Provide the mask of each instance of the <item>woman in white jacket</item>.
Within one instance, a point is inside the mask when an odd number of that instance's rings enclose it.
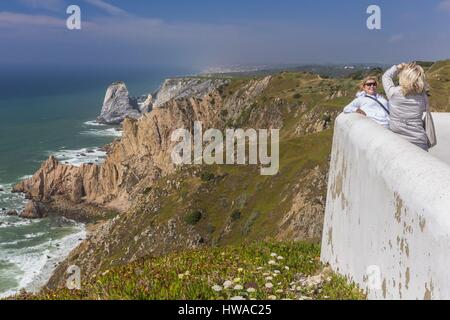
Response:
[[[378,82],[377,78],[373,76],[369,76],[362,81],[360,85],[360,92],[357,93],[356,98],[348,105],[344,109],[344,113],[353,113],[355,112],[364,115],[378,123],[386,128],[389,128],[389,112],[389,104],[387,100],[382,96],[377,93]]]
[[[429,149],[428,138],[423,123],[423,114],[426,110],[428,99],[426,91],[428,87],[426,79],[425,73],[422,67],[414,63],[407,64],[403,63],[392,67],[384,74],[382,79],[385,91],[390,103],[391,113],[390,129],[410,142],[418,146],[426,151]],[[399,86],[394,85],[394,78],[399,74]]]

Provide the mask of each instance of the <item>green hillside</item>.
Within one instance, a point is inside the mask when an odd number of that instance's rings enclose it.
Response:
[[[432,109],[437,112],[450,112],[450,59],[445,61],[441,61],[434,64],[431,67],[427,72],[429,83],[430,81],[431,92],[432,96],[430,101]]]

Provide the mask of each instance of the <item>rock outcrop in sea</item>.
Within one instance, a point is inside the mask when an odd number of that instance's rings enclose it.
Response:
[[[97,122],[104,124],[119,124],[127,117],[136,119],[141,116],[141,112],[136,98],[130,97],[128,90],[124,82],[118,81],[110,85],[107,90],[101,112],[100,116],[97,118]]]
[[[42,209],[40,204],[36,201],[30,200],[27,204],[24,209],[19,215],[20,217],[28,219],[38,219],[43,217],[44,213]]]

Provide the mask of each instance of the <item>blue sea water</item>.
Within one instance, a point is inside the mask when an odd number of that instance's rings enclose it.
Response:
[[[104,154],[97,149],[121,135],[118,129],[111,126],[98,125],[93,121],[99,114],[107,86],[117,80],[122,80],[126,83],[131,95],[137,96],[154,92],[165,78],[189,73],[189,70],[158,68],[144,70],[72,69],[20,69],[8,68],[0,71],[0,296],[9,295],[23,288],[34,290],[45,284],[54,267],[86,236],[84,225],[62,218],[47,218],[31,221],[5,215],[6,211],[12,209],[21,210],[25,203],[24,196],[10,193],[11,186],[35,172],[49,155],[54,155],[62,161],[74,164],[85,162],[101,162]],[[94,154],[85,152],[94,149]]]

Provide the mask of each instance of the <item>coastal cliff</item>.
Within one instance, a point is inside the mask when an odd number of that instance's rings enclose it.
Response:
[[[325,79],[315,74],[295,72],[283,72],[269,76],[251,78],[247,77],[228,79],[190,78],[166,80],[151,101],[151,111],[145,113],[138,119],[126,118],[123,123],[123,136],[108,146],[108,156],[101,165],[85,164],[78,167],[62,164],[52,157],[47,160],[33,177],[17,185],[14,189],[55,212],[67,213],[69,207],[76,214],[68,217],[83,218],[92,224],[90,236],[57,268],[47,287],[54,288],[63,284],[65,271],[72,263],[83,267],[83,272],[89,279],[112,267],[129,263],[150,256],[159,256],[191,248],[232,244],[256,240],[304,240],[319,242],[322,233],[327,177],[334,119],[354,96],[358,81],[351,78],[337,79]],[[179,128],[193,129],[194,121],[201,121],[204,128],[275,128],[280,129],[280,170],[275,176],[260,176],[258,166],[200,165],[175,166],[169,157],[174,143],[169,140],[172,131]],[[444,100],[432,97],[432,103]],[[433,78],[438,77],[434,68]],[[449,108],[445,103],[440,108]]]
[[[336,80],[324,79],[312,74],[283,72],[277,75],[254,78],[216,79],[200,78],[168,80],[163,84],[152,105],[151,111],[143,114],[139,119],[126,118],[123,123],[123,136],[109,145],[107,158],[102,164],[65,165],[50,157],[32,177],[15,186],[15,192],[24,192],[28,198],[47,207],[46,212],[59,212],[69,217],[88,222],[95,222],[91,235],[57,268],[49,283],[49,287],[58,287],[62,282],[67,266],[71,264],[83,265],[83,274],[94,275],[100,270],[116,265],[124,264],[149,255],[158,256],[188,248],[233,243],[238,243],[244,239],[312,240],[317,242],[321,235],[325,198],[326,178],[331,141],[331,128],[334,117],[339,113],[342,103],[352,97],[355,82],[347,80],[339,84]],[[280,172],[274,176],[260,176],[258,166],[197,165],[176,167],[171,161],[170,153],[174,144],[170,139],[172,131],[178,128],[193,130],[194,121],[201,121],[204,128],[273,128],[280,129]]]
[[[108,155],[105,161],[101,165],[85,164],[78,166],[74,166],[63,164],[51,156],[31,178],[24,181],[15,186],[14,191],[25,193],[29,198],[43,203],[61,200],[77,203],[84,203],[100,205],[121,211],[129,209],[136,192],[147,186],[151,185],[155,180],[172,172],[175,167],[172,163],[170,153],[175,142],[170,142],[170,134],[177,128],[186,128],[192,130],[195,121],[202,121],[205,127],[218,128],[223,128],[225,120],[222,113],[237,114],[241,106],[259,94],[268,84],[270,77],[257,81],[252,81],[244,88],[245,92],[241,100],[228,100],[224,102],[220,92],[220,87],[228,83],[225,79],[219,81],[191,79],[180,83],[179,79],[166,81],[158,95],[157,106],[152,112],[145,114],[138,120],[127,117],[123,123],[123,135],[121,139],[114,142],[108,147]]]
[[[164,94],[151,99],[152,108],[138,119],[126,118],[123,123],[123,136],[107,147],[108,155],[102,165],[87,164],[77,167],[60,163],[51,156],[34,175],[16,186],[15,191],[24,193],[44,210],[88,222],[89,236],[56,269],[45,290],[52,290],[64,286],[68,265],[80,266],[87,288],[83,294],[92,295],[98,286],[98,279],[112,283],[108,273],[127,278],[123,270],[142,270],[141,261],[162,261],[149,259],[155,257],[178,257],[206,251],[185,251],[189,249],[200,249],[258,241],[282,241],[303,240],[318,243],[322,235],[326,190],[334,121],[344,105],[353,99],[357,84],[354,78],[333,79],[303,72],[281,72],[274,75],[254,78],[240,77],[229,79],[188,78],[168,80],[160,87]],[[171,132],[178,128],[193,129],[194,121],[202,121],[204,128],[275,128],[280,129],[280,166],[278,174],[271,176],[261,176],[257,165],[173,165],[169,155],[174,143],[170,141]],[[440,62],[429,69],[433,87],[431,101],[434,108],[450,110],[448,95],[436,79],[441,79],[448,74],[450,63]]]

